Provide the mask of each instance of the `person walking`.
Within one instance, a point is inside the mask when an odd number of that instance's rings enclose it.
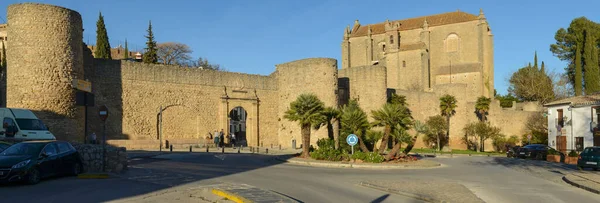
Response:
[[[223,147],[224,147],[225,142],[224,137],[225,139],[223,129],[221,129],[220,133],[219,131],[220,142],[220,146]]]
[[[214,139],[215,148],[216,146],[218,149],[220,142],[219,138],[221,138],[219,136],[215,134]]]
[[[231,141],[233,146],[235,147],[236,141],[235,133],[233,131],[231,134]]]

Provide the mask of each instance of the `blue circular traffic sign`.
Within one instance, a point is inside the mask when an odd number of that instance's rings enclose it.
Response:
[[[348,135],[348,136],[346,140],[349,145],[353,146],[357,144],[358,142],[358,138],[355,134],[352,134]]]

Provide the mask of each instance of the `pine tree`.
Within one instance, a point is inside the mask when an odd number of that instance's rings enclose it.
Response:
[[[581,47],[579,44],[576,46],[575,57],[575,77],[574,82],[575,96],[579,96],[582,95],[582,78],[581,55]]]
[[[154,42],[154,36],[152,30],[152,25],[150,20],[148,31],[147,29],[148,35],[144,37],[148,38],[147,39],[146,46],[147,44],[146,51],[143,56],[143,62],[146,63],[157,63],[158,59],[157,52],[157,45],[155,40]]]
[[[111,54],[111,50],[109,40],[103,17],[100,11],[98,22],[97,20],[97,37],[95,53],[94,52],[95,58],[112,59]]]
[[[124,59],[128,59],[129,57],[129,53],[127,40],[125,40],[125,48],[124,55]]]
[[[584,77],[585,87],[584,91],[586,95],[588,95],[600,91],[600,71],[598,67],[598,61],[597,48],[595,47],[596,41],[595,37],[589,32],[586,32],[585,37],[585,44],[583,52],[584,62],[585,67]]]

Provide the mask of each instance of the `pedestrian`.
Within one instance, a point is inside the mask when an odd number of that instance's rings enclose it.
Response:
[[[213,137],[218,140],[217,138],[219,138],[219,135],[217,130],[215,130],[213,134]],[[216,142],[215,145],[215,147],[220,147],[220,142]]]
[[[217,147],[218,149],[220,141],[219,139],[219,136],[214,136],[214,141],[215,147]]]
[[[233,131],[231,134],[231,141],[234,147],[235,147],[236,141],[235,133]]]
[[[225,140],[223,129],[221,129],[220,133],[219,131],[220,142],[220,146],[223,147],[224,147],[225,142],[224,138]]]
[[[96,138],[97,140],[95,132],[92,132],[90,136],[90,144],[96,144]]]

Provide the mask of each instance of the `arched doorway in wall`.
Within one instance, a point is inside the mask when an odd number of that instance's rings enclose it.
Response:
[[[247,127],[246,122],[248,114],[246,110],[242,107],[241,106],[237,106],[230,110],[229,115],[229,132],[235,134],[236,142],[236,146],[241,146],[239,145],[248,146],[246,132]]]

